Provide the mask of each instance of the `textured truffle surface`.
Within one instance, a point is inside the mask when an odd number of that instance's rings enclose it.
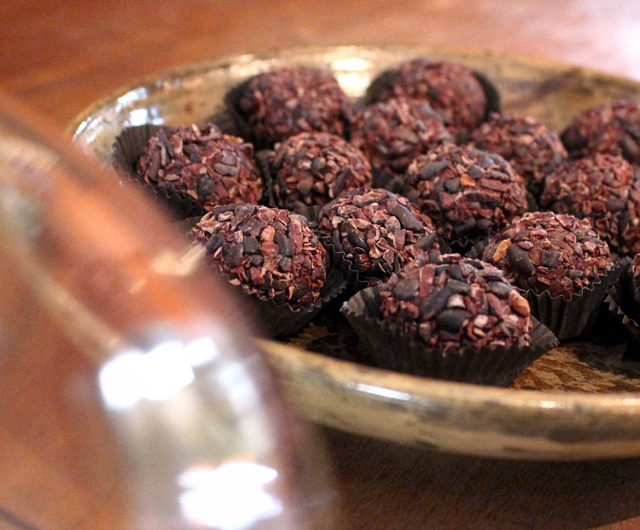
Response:
[[[324,206],[319,212],[317,227],[318,233],[338,251],[344,253],[346,258],[359,273],[361,279],[373,285],[383,282],[414,258],[438,247],[435,233],[430,220],[410,205],[406,199],[383,189],[362,189],[352,191]]]
[[[381,311],[385,319],[404,328],[406,332],[413,334],[429,346],[447,351],[458,351],[460,347],[483,348],[507,347],[514,346],[523,347],[529,345],[531,325],[529,304],[512,286],[502,271],[491,265],[478,260],[466,259],[457,254],[444,255],[434,263],[425,263],[421,260],[415,260],[380,288],[382,298]]]
[[[619,156],[598,153],[587,158],[566,161],[554,172],[547,177],[541,200],[541,206],[557,213],[566,213],[588,219],[601,238],[605,240],[615,249],[620,249],[620,223],[628,206],[631,184],[634,178],[633,169],[629,163]]]
[[[607,153],[622,156],[630,162],[640,163],[640,107],[635,103],[625,100],[616,100],[587,110],[575,117],[573,121],[561,136],[562,140],[570,155],[576,158],[588,156],[597,152]]]
[[[163,127],[149,139],[147,148],[136,164],[136,170],[140,178],[156,190],[178,195],[207,211],[217,205],[237,203],[257,203],[262,195],[262,182],[257,172],[253,158],[253,146],[239,138],[224,134],[213,124],[208,124],[201,128],[195,125],[180,127]]]
[[[471,131],[481,123],[486,113],[487,101],[483,87],[472,71],[462,65],[443,61],[431,61],[425,58],[419,58],[398,66],[383,73],[372,85],[368,93],[370,98],[379,101],[401,96],[426,100],[437,112],[441,113],[446,123],[454,134],[463,131]]]
[[[516,286],[524,290],[531,290],[537,294],[547,291],[554,297],[562,296],[568,299],[575,293],[579,294],[614,266],[607,243],[599,239],[588,220],[581,220],[566,214],[556,214],[552,212],[536,212],[526,214],[509,225],[509,227],[492,238],[483,253],[483,259],[504,270],[508,279]]]
[[[236,107],[255,137],[256,142],[261,146],[269,146],[290,136],[303,132],[319,131],[332,133],[342,137],[347,136],[352,115],[350,102],[332,73],[326,70],[303,66],[292,68],[282,68],[259,74],[248,81],[237,98]]]
[[[191,239],[201,243],[206,251],[206,260],[217,272],[228,275],[232,284],[241,286],[247,292],[282,303],[287,303],[295,309],[310,306],[318,297],[326,279],[327,253],[318,238],[308,226],[305,218],[285,210],[245,204],[216,207],[203,217],[190,232]]]
[[[513,219],[527,210],[526,192],[523,180],[501,156],[464,146],[444,146],[414,160],[408,168],[405,178],[405,196],[433,221],[439,235],[450,241],[464,242],[489,235],[501,230]]]
[[[491,113],[488,120],[480,125],[471,135],[471,145],[479,149],[500,155],[511,164],[512,168],[525,179],[526,186],[533,195],[538,197],[542,190],[546,175],[552,172],[566,159],[568,155],[558,135],[548,127],[532,116],[509,116],[496,113]]]
[[[413,99],[395,98],[376,103],[361,110],[354,119],[351,143],[361,150],[369,159],[373,167],[394,175],[402,175],[414,158],[429,151],[440,144],[453,142],[453,138],[447,131],[440,115],[435,112],[427,102]]]
[[[279,143],[268,155],[269,172],[274,180],[273,187],[277,206],[293,210],[312,205],[322,205],[329,202],[343,193],[356,188],[372,186],[371,166],[364,154],[341,137],[327,133],[301,133]]]

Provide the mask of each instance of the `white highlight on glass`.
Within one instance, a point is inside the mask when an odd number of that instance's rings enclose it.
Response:
[[[185,491],[180,495],[179,499],[183,514],[187,519],[195,524],[219,530],[241,530],[249,527],[258,521],[274,517],[283,512],[283,506],[279,500],[264,490],[263,486],[277,478],[278,474],[276,470],[263,465],[245,461],[231,461],[216,467],[201,467],[189,469],[179,476],[178,483]]]
[[[185,344],[179,341],[169,341],[162,343],[146,353],[139,350],[130,350],[122,352],[103,366],[99,376],[100,386],[106,405],[114,409],[129,408],[142,399],[157,400],[169,400],[194,380],[195,376],[193,369],[215,359],[219,354],[219,350],[210,337],[202,337]]]

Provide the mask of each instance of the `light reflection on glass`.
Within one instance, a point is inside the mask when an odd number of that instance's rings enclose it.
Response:
[[[119,409],[131,407],[144,398],[151,400],[169,400],[193,381],[195,377],[189,358],[194,358],[199,364],[215,356],[216,350],[212,341],[206,338],[193,341],[186,346],[178,341],[169,341],[162,343],[146,353],[134,350],[125,351],[114,357],[101,368],[99,379],[104,401],[110,408]]]
[[[241,530],[249,527],[259,521],[277,516],[283,511],[282,503],[275,497],[263,489],[264,485],[273,481],[279,476],[275,469],[249,461],[229,461],[217,467],[203,466],[189,469],[179,476],[178,483],[184,490],[180,495],[180,503],[184,517],[195,525],[222,530]]]

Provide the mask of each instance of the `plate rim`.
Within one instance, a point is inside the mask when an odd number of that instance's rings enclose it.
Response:
[[[358,390],[358,383],[371,388],[376,388],[376,379],[392,380],[399,395],[370,392],[365,398],[383,403],[420,407],[420,402],[454,402],[472,409],[491,403],[499,411],[538,410],[543,420],[551,422],[567,418],[567,412],[572,411],[572,420],[578,422],[605,415],[608,420],[640,417],[640,392],[616,392],[596,393],[530,390],[505,388],[440,380],[377,368],[308,351],[292,345],[266,340],[258,340],[271,365],[287,363],[292,374],[304,372],[303,364],[327,365],[333,369],[325,373],[326,381],[331,381],[332,388],[348,396],[361,395],[362,389]],[[496,60],[502,58],[524,65],[554,72],[572,71],[607,82],[636,88],[640,86],[640,81],[567,63],[486,50],[482,51],[457,48],[402,45],[393,46],[357,45],[339,45],[335,46],[301,46],[268,50],[257,53],[229,55],[221,58],[186,64],[136,79],[106,94],[82,110],[66,127],[65,132],[75,139],[101,109],[136,89],[155,86],[170,79],[207,70],[224,68],[232,63],[262,61],[271,59],[352,50],[361,52],[421,55],[435,54],[465,56]],[[636,451],[620,451],[612,456],[640,456],[640,443]],[[602,456],[581,455],[578,459],[601,458]],[[414,398],[409,400],[400,397],[403,393]],[[568,455],[563,455],[553,459],[566,459]],[[466,454],[487,455],[471,451]],[[640,430],[635,441],[640,442]],[[501,457],[505,455],[488,455]]]

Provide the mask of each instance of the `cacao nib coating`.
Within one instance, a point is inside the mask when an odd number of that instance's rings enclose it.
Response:
[[[459,64],[443,61],[434,61],[424,58],[419,58],[400,65],[383,73],[378,80],[374,80],[369,95],[377,101],[383,101],[396,97],[406,97],[427,100],[433,109],[442,115],[446,124],[454,135],[459,132],[470,131],[477,127],[484,119],[487,107],[487,100],[483,87],[471,70]]]
[[[237,109],[244,119],[260,145],[271,145],[288,137],[303,132],[328,132],[343,137],[347,136],[352,116],[351,106],[348,98],[331,72],[323,69],[303,66],[288,68],[282,68],[262,73],[249,80],[237,101]]]
[[[440,115],[435,112],[427,102],[413,99],[401,98],[393,98],[364,108],[355,115],[351,138],[351,143],[364,152],[374,168],[396,175],[402,175],[410,163],[415,157],[426,153],[434,147],[443,143],[453,143],[454,139],[447,131]]]
[[[215,206],[236,203],[257,203],[262,195],[262,182],[257,172],[253,158],[253,146],[240,138],[224,134],[213,124],[209,123],[201,128],[195,125],[175,127],[163,127],[149,139],[145,153],[141,156],[136,164],[136,171],[140,178],[156,190],[179,195],[207,211]]]
[[[633,256],[640,252],[640,168],[634,165],[634,178],[631,184],[629,192],[629,199],[626,209],[620,219],[619,230],[620,236],[619,241],[620,245],[618,250],[622,255]]]
[[[402,197],[383,189],[363,189],[348,192],[323,207],[318,214],[317,230],[321,237],[330,244],[339,252],[344,252],[345,258],[359,274],[360,278],[373,286],[385,281],[414,258],[438,247],[435,231],[429,218],[421,214]]]
[[[597,234],[587,219],[581,220],[567,214],[556,214],[548,211],[528,213],[512,222],[505,230],[491,238],[483,253],[484,260],[504,270],[508,279],[516,286],[524,290],[530,290],[539,294],[547,290],[553,297],[562,296],[568,299],[574,294],[579,294],[614,266],[607,243],[598,238]]]
[[[295,210],[309,205],[323,205],[346,191],[358,188],[371,186],[372,182],[371,166],[364,154],[342,138],[328,133],[316,133],[312,132],[295,135],[277,144],[268,156],[269,170],[274,180],[273,188],[276,202],[279,207]]]
[[[620,222],[628,208],[629,197],[634,174],[632,166],[620,156],[598,153],[586,158],[566,161],[546,178],[544,191],[541,197],[541,206],[557,213],[566,213],[589,220],[601,239],[606,241],[615,249],[620,249]]]
[[[515,172],[524,177],[526,186],[535,197],[539,196],[543,187],[545,177],[554,170],[569,156],[556,133],[533,117],[529,116],[509,116],[491,112],[489,119],[472,132],[470,146],[489,152],[498,154],[510,163]]]
[[[285,210],[246,204],[215,207],[199,221],[189,234],[192,239],[201,243],[206,250],[206,261],[219,273],[229,276],[231,283],[242,287],[246,292],[287,304],[295,309],[307,307],[317,299],[326,279],[327,253],[318,238],[308,226],[305,218]]]
[[[575,158],[580,158],[599,152],[623,156],[628,161],[634,163],[640,163],[640,107],[635,103],[625,100],[619,100],[591,108],[576,116],[573,121],[561,135],[562,140],[570,155]]]
[[[381,311],[385,319],[420,339],[428,346],[446,351],[459,351],[460,347],[469,347],[474,349],[502,347],[523,347],[529,345],[532,324],[529,304],[509,282],[502,271],[487,263],[462,257],[458,254],[444,254],[437,262],[431,263],[418,259],[409,264],[380,288],[382,298]]]
[[[465,146],[443,146],[413,160],[404,178],[404,195],[433,221],[439,235],[448,241],[462,243],[490,235],[501,230],[513,219],[527,210],[526,192],[523,178],[513,171],[509,163],[499,156]]]

